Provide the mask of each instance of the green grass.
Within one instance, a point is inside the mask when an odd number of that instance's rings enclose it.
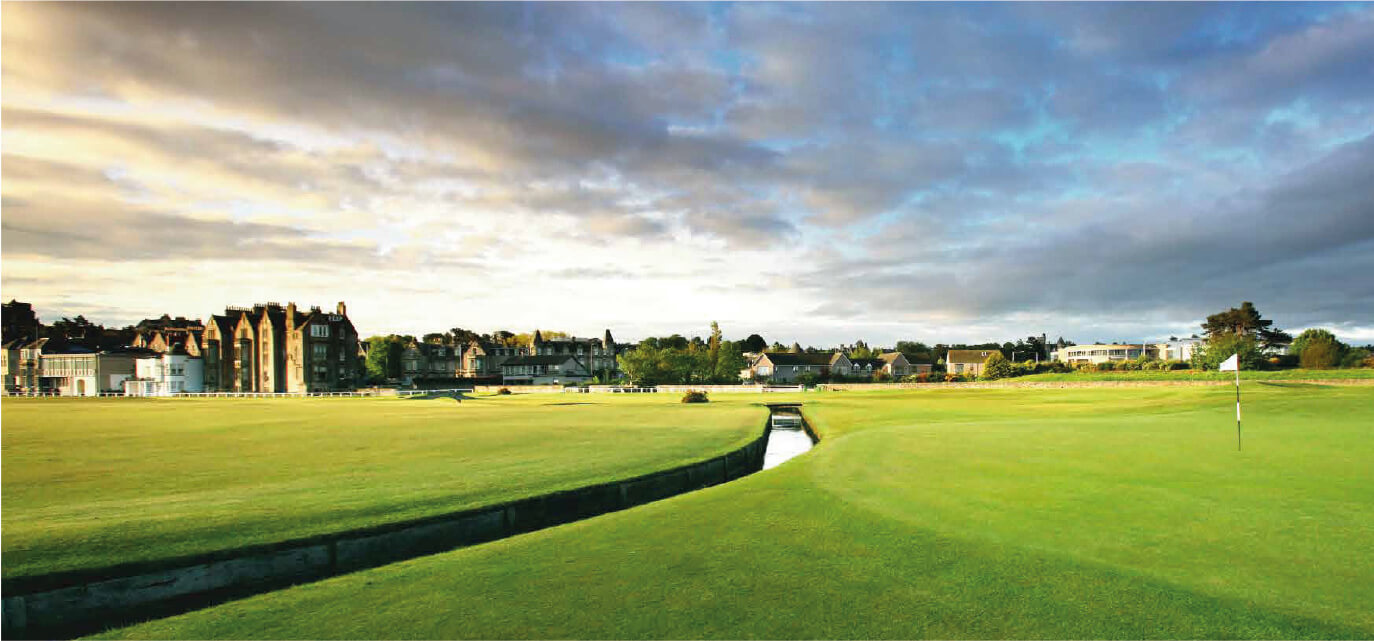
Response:
[[[165,558],[267,543],[416,518],[651,472],[724,453],[757,437],[767,413],[763,408],[741,404],[680,405],[675,396],[616,399],[568,395],[489,396],[468,401],[387,399],[159,400],[107,399],[6,399],[3,403],[3,576],[10,578]]]
[[[1045,382],[1090,381],[1233,381],[1236,376],[1234,372],[1186,370],[1167,371],[1132,371],[1104,372],[1088,371],[1065,373],[1046,373],[1005,379],[1009,381]],[[1245,380],[1363,380],[1374,379],[1374,369],[1329,369],[1323,370],[1301,369],[1285,370],[1249,370],[1240,372],[1240,379]]]
[[[1223,387],[1096,389],[948,389],[807,395],[807,411],[825,439],[816,449],[777,468],[740,481],[568,525],[315,583],[108,633],[136,638],[1374,638],[1374,388],[1246,384],[1246,447],[1236,452],[1231,390]]]

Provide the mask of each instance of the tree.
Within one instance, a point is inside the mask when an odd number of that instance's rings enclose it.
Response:
[[[1300,367],[1307,369],[1328,369],[1340,365],[1345,351],[1342,344],[1331,337],[1319,336],[1306,342],[1299,356]]]
[[[1269,350],[1277,349],[1292,342],[1292,336],[1272,326],[1274,321],[1263,318],[1251,302],[1245,300],[1239,308],[1234,308],[1208,316],[1202,327],[1209,340],[1226,334],[1239,335],[1247,335],[1253,337],[1262,348]]]
[[[710,365],[710,370],[714,374],[717,368],[721,346],[722,338],[722,333],[717,322],[713,320],[710,325],[711,327],[711,332],[708,344],[708,357]]]
[[[740,380],[739,373],[750,365],[743,355],[740,343],[729,341],[723,341],[719,353],[714,372],[716,380],[723,383],[734,383]]]
[[[874,355],[873,350],[869,348],[865,342],[861,340],[857,340],[852,347],[848,356],[851,358],[872,358]]]
[[[1011,376],[1012,372],[1012,368],[1010,362],[1003,356],[1001,352],[993,351],[984,362],[982,371],[980,378],[988,380],[995,380]]]
[[[422,339],[424,343],[433,344],[445,344],[448,338],[447,334],[441,333],[428,333],[423,335]]]
[[[668,368],[664,360],[664,350],[652,345],[648,345],[646,339],[638,348],[619,355],[617,359],[620,369],[637,385],[654,385],[660,382],[666,382]]]
[[[1301,357],[1302,352],[1310,342],[1321,341],[1328,341],[1339,344],[1340,342],[1333,333],[1325,329],[1319,328],[1313,328],[1302,331],[1292,342],[1287,349],[1289,354]]]
[[[803,351],[801,347],[798,342],[794,342],[788,350],[791,353],[802,353]]]
[[[895,350],[905,355],[908,360],[913,363],[929,363],[935,361],[933,349],[922,342],[916,341],[897,341]]]
[[[395,335],[369,337],[366,341],[369,345],[366,363],[368,377],[377,382],[383,381],[390,378],[399,378],[401,374],[401,357],[403,349],[403,338]]]
[[[469,343],[473,340],[477,340],[481,338],[476,332],[459,327],[449,328],[447,332],[449,344],[456,345],[465,345]]]
[[[1256,338],[1246,334],[1236,334],[1222,333],[1195,348],[1192,358],[1192,365],[1195,369],[1216,370],[1220,364],[1234,354],[1238,354],[1241,369],[1249,370],[1262,368],[1266,361]]]
[[[740,347],[743,352],[759,353],[765,351],[769,345],[759,334],[750,334],[743,342]]]

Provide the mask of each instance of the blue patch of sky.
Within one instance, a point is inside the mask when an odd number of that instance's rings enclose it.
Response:
[[[1321,116],[1314,112],[1305,98],[1299,98],[1285,106],[1274,108],[1265,116],[1264,123],[1270,126],[1277,124],[1290,124],[1301,129],[1311,129],[1319,127],[1321,123]]]

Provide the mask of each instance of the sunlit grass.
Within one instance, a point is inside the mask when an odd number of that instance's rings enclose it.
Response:
[[[5,578],[163,558],[265,543],[432,515],[645,473],[715,456],[757,437],[767,415],[765,409],[742,402],[684,406],[671,397],[596,398],[567,395],[516,395],[473,399],[460,404],[450,399],[201,399],[6,399],[3,403],[3,570]]]
[[[285,590],[111,633],[134,638],[1374,638],[1374,471],[1374,388],[1282,387],[1247,384],[1246,450],[1236,452],[1231,389],[1219,388],[928,390],[807,395],[807,414],[826,438],[816,449],[777,468],[737,482],[565,526]]]

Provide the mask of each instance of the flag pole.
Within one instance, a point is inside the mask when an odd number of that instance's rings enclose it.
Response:
[[[1239,367],[1237,363],[1235,383],[1236,391],[1236,408],[1237,430],[1237,440],[1238,452],[1242,450],[1241,431],[1240,387],[1239,386]]]

